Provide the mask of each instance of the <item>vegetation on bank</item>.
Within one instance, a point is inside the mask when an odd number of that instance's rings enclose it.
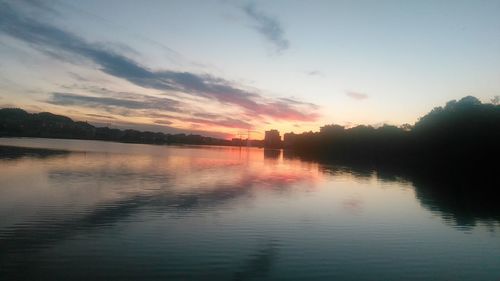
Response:
[[[162,144],[186,144],[209,145],[230,145],[230,142],[226,140],[190,134],[166,134],[159,132],[153,132],[133,130],[129,129],[125,130],[115,129],[107,127],[96,127],[85,122],[75,121],[67,117],[46,112],[38,113],[29,113],[21,109],[15,108],[5,108],[0,110],[0,137],[30,137],[53,138],[97,140],[113,141],[131,143]]]
[[[352,128],[347,128],[337,125],[329,125],[322,127],[319,132],[310,132],[288,136],[285,145],[298,155],[302,157],[349,163],[361,163],[373,166],[391,166],[446,169],[451,168],[479,169],[495,173],[498,168],[500,141],[500,106],[495,103],[482,104],[476,97],[468,96],[458,101],[450,101],[443,107],[436,107],[412,126],[406,125],[399,127],[387,125],[377,128],[369,126],[359,126]]]
[[[323,126],[319,132],[308,132],[300,134],[289,133],[285,135],[284,147],[300,157],[318,160],[336,161],[347,164],[351,163],[373,166],[414,167],[421,169],[438,167],[442,169],[459,166],[469,170],[476,169],[495,174],[498,167],[500,136],[500,106],[497,99],[484,105],[476,97],[468,96],[458,101],[450,101],[443,107],[436,107],[413,125],[394,126],[386,125],[377,128],[361,125],[350,129],[335,124]],[[0,110],[0,136],[23,137],[42,137],[101,140],[136,143],[161,144],[188,144],[235,145],[236,142],[197,135],[171,134],[114,129],[106,127],[95,127],[85,122],[76,122],[67,117],[44,112],[40,113],[28,113],[21,109],[6,108]]]

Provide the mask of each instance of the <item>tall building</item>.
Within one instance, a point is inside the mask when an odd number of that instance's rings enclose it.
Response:
[[[282,145],[281,138],[280,134],[278,130],[273,129],[265,132],[265,136],[264,143],[265,147],[272,148],[281,148]]]

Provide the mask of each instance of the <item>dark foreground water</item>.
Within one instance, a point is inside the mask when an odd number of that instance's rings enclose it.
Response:
[[[393,175],[326,165],[289,158],[280,151],[240,148],[158,146],[88,141],[36,139],[0,139],[0,145],[35,147],[39,149],[0,148],[0,280],[500,280],[500,227],[498,214],[463,192],[457,193],[444,183],[405,180]]]

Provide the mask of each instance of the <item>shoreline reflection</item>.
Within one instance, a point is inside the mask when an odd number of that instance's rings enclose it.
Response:
[[[387,169],[375,169],[365,166],[329,164],[297,158],[285,151],[250,149],[246,151],[203,148],[146,147],[134,146],[137,150],[132,153],[77,152],[26,148],[0,147],[1,188],[0,193],[0,215],[5,218],[0,224],[0,276],[16,279],[57,279],[65,274],[50,268],[71,268],[73,277],[84,279],[87,273],[65,263],[68,259],[79,264],[95,264],[96,268],[115,267],[123,263],[148,263],[152,274],[169,279],[202,279],[208,276],[223,280],[272,279],[277,276],[292,278],[311,276],[344,276],[341,271],[333,272],[330,268],[345,268],[345,275],[353,270],[352,260],[361,255],[375,267],[381,257],[390,260],[392,256],[403,260],[417,239],[428,239],[429,245],[443,244],[439,236],[429,235],[434,231],[452,236],[486,226],[493,234],[500,225],[500,213],[491,194],[472,192],[480,182],[437,178]],[[141,277],[135,266],[118,273],[116,280],[126,276]],[[423,264],[436,246],[421,249],[424,254],[411,257]],[[427,228],[429,238],[414,230]],[[375,244],[385,248],[370,253]],[[283,268],[296,268],[300,272],[290,273]],[[34,271],[23,271],[28,262]],[[433,271],[426,271],[428,277],[433,276]]]

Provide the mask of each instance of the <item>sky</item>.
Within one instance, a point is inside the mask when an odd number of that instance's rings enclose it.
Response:
[[[173,1],[93,0],[79,1],[47,0],[0,0],[0,107],[19,107],[32,112],[48,111],[97,125],[174,133],[186,132],[228,138],[250,130],[253,138],[262,138],[264,130],[277,129],[283,132],[316,131],[322,125],[335,123],[346,126],[413,123],[436,106],[443,105],[450,100],[472,95],[487,103],[500,90],[500,1],[334,1],[271,1],[185,0]]]

